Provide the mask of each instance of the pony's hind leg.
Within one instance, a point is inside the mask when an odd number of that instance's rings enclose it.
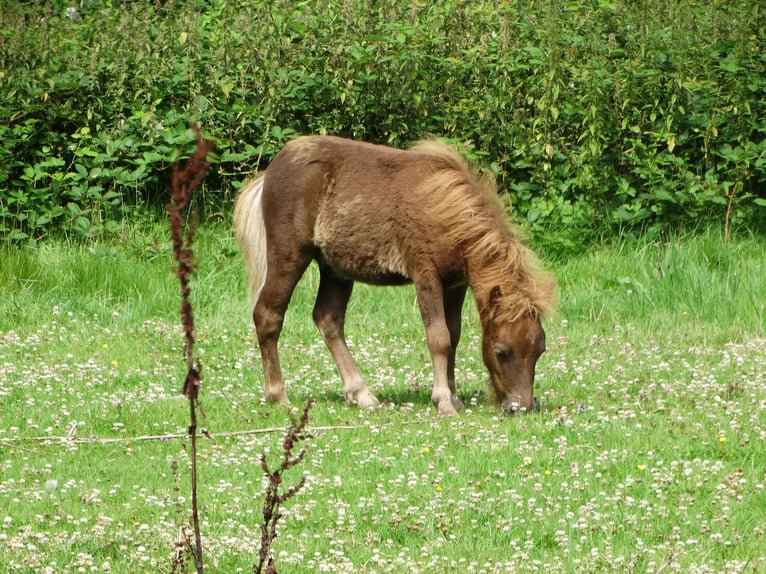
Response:
[[[360,407],[375,407],[379,405],[379,401],[370,391],[365,383],[347,346],[345,339],[344,327],[347,305],[353,289],[353,282],[339,277],[326,265],[320,264],[320,283],[317,297],[313,313],[313,319],[322,334],[324,341],[330,352],[336,364],[343,382],[345,396],[347,401]]]
[[[265,397],[267,401],[282,404],[289,404],[284,387],[278,353],[278,342],[288,304],[297,283],[310,262],[311,258],[299,259],[291,268],[269,269],[263,286],[253,311],[253,318],[261,354],[265,378]]]

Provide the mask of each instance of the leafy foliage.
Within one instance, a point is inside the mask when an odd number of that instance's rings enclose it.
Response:
[[[227,202],[240,181],[298,133],[330,133],[400,146],[432,133],[460,142],[479,165],[494,172],[512,200],[517,217],[542,240],[569,250],[598,234],[616,229],[658,229],[686,224],[708,215],[722,219],[730,202],[733,222],[762,223],[766,198],[766,57],[763,7],[754,0],[735,0],[710,4],[632,2],[608,0],[525,0],[521,2],[349,2],[298,3],[286,0],[232,3],[216,0],[117,3],[110,0],[91,0],[74,9],[61,0],[44,3],[6,2],[0,21],[0,231],[15,240],[44,236],[53,227],[91,235],[108,230],[138,205],[166,203],[170,165],[193,150],[193,135],[187,127],[196,121],[219,150],[201,203],[212,211]]]

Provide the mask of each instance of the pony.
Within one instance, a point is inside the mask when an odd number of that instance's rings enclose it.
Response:
[[[361,407],[376,407],[380,403],[367,387],[345,342],[344,325],[347,306],[355,280],[379,286],[413,283],[433,366],[432,401],[439,415],[453,415],[464,406],[456,393],[455,356],[461,333],[461,312],[467,289],[471,288],[482,325],[482,355],[495,396],[505,414],[533,411],[536,401],[533,390],[536,362],[545,349],[545,334],[540,321],[555,308],[555,280],[540,268],[534,256],[508,224],[497,197],[494,180],[474,171],[455,148],[436,140],[420,141],[407,150],[316,134],[291,140],[278,152],[264,172],[244,185],[234,207],[234,224],[249,279],[253,318],[265,376],[265,399],[288,405],[278,354],[278,341],[292,292],[312,260],[319,265],[319,287],[312,316],[339,371],[346,400]]]

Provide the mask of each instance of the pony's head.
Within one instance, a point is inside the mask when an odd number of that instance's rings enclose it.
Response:
[[[482,354],[484,362],[490,374],[490,383],[505,414],[512,415],[531,412],[536,406],[534,387],[535,370],[538,359],[546,349],[545,334],[541,324],[539,313],[534,309],[527,309],[513,317],[493,313],[483,324]]]

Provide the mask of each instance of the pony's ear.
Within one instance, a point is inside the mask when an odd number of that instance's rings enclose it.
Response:
[[[497,303],[502,294],[502,290],[500,286],[496,286],[491,289],[489,297],[489,303],[491,307],[494,307]]]

